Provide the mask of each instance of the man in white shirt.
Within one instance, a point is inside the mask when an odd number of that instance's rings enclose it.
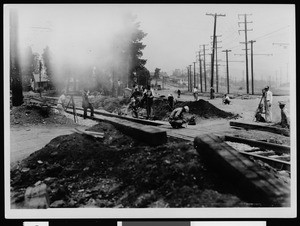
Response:
[[[61,95],[58,100],[57,105],[57,109],[59,112],[59,114],[64,115],[65,115],[65,109],[66,95],[65,97],[66,92],[67,91],[63,90]]]
[[[265,116],[266,122],[271,122],[272,120],[272,108],[271,110],[273,96],[271,91],[269,90],[269,86],[266,86],[265,89],[264,99],[265,107]]]

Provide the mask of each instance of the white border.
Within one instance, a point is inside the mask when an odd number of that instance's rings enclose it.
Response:
[[[175,208],[151,209],[147,208],[143,209],[137,209],[133,208],[127,209],[115,209],[111,208],[99,209],[71,209],[67,208],[59,209],[34,210],[20,209],[10,209],[10,154],[9,150],[10,142],[10,137],[9,110],[9,63],[8,59],[9,53],[9,33],[8,20],[9,16],[8,11],[8,5],[4,5],[3,9],[4,11],[4,68],[4,116],[4,120],[5,156],[4,160],[5,172],[4,178],[5,180],[5,218],[16,219],[28,219],[72,218],[132,218],[219,218],[293,218],[297,216],[297,209],[296,202],[297,198],[296,189],[296,107],[296,80],[295,76],[290,76],[290,82],[291,130],[291,154],[292,158],[291,179],[291,208]],[[290,75],[296,75],[296,52],[290,53]],[[295,23],[294,23],[290,42],[291,44],[291,50],[296,49],[295,38]],[[292,13],[295,19],[295,9]],[[295,5],[290,6],[295,8]]]

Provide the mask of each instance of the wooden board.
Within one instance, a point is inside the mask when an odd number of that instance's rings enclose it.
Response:
[[[230,121],[230,126],[239,127],[241,127],[245,129],[250,129],[257,130],[266,131],[283,135],[288,136],[290,136],[290,131],[288,129],[280,128],[272,126],[256,124],[252,123],[245,123],[233,121]]]

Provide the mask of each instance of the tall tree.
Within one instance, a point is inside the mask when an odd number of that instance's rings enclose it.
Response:
[[[125,71],[124,75],[122,79],[124,84],[128,84],[130,87],[134,82],[134,76],[137,75],[137,72],[145,69],[146,59],[142,59],[143,53],[143,49],[147,46],[142,43],[142,40],[147,34],[140,29],[140,22],[136,22],[137,16],[130,14],[125,14],[123,18],[123,30],[117,35],[113,47],[114,57],[120,59],[120,64],[122,69],[118,71]],[[116,66],[114,66],[114,74],[116,70]]]
[[[50,88],[53,88],[54,82],[54,75],[53,70],[54,72],[53,59],[53,54],[50,49],[49,46],[45,46],[47,47],[43,50],[42,57],[45,69],[46,69],[46,73],[48,77],[49,81],[49,84]]]
[[[23,102],[22,78],[20,71],[19,58],[20,58],[19,51],[18,46],[19,48],[18,41],[18,15],[16,10],[15,9],[11,9],[10,14],[10,77],[11,81],[12,101],[12,106],[20,106]]]

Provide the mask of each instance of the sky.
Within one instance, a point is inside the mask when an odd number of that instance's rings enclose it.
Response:
[[[261,54],[253,57],[255,78],[267,78],[287,81],[287,76],[294,72],[295,22],[294,5],[284,4],[280,5],[272,4],[212,4],[112,4],[100,4],[94,5],[86,4],[58,5],[34,4],[32,5],[8,5],[19,9],[19,37],[21,49],[30,45],[34,51],[40,53],[48,45],[54,51],[68,52],[70,58],[80,56],[88,50],[92,52],[96,49],[105,52],[114,35],[123,28],[120,15],[124,12],[130,12],[136,15],[141,28],[147,35],[142,41],[146,46],[143,52],[143,58],[148,60],[146,66],[152,72],[156,67],[170,74],[176,69],[184,70],[196,60],[196,55],[201,45],[201,55],[203,51],[203,44],[208,44],[206,54],[210,54],[213,31],[214,17],[206,14],[210,13],[224,14],[217,17],[216,34],[220,36],[218,46],[219,73],[221,77],[225,77],[226,70],[225,57],[223,50],[230,49],[229,60],[230,75],[238,79],[245,78],[245,57],[237,54],[245,54],[245,45],[240,43],[245,41],[245,32],[237,30],[244,30],[244,18],[238,14],[247,14],[247,29],[252,30],[247,32],[247,39],[256,41],[253,45],[254,54]],[[210,61],[209,56],[206,56],[207,65]],[[275,43],[283,43],[288,45],[283,46]],[[250,73],[250,55],[249,57],[249,75]],[[101,60],[106,60],[104,53]],[[244,62],[230,62],[231,61],[244,61]],[[250,54],[250,43],[248,47]],[[83,60],[78,57],[78,61]]]

